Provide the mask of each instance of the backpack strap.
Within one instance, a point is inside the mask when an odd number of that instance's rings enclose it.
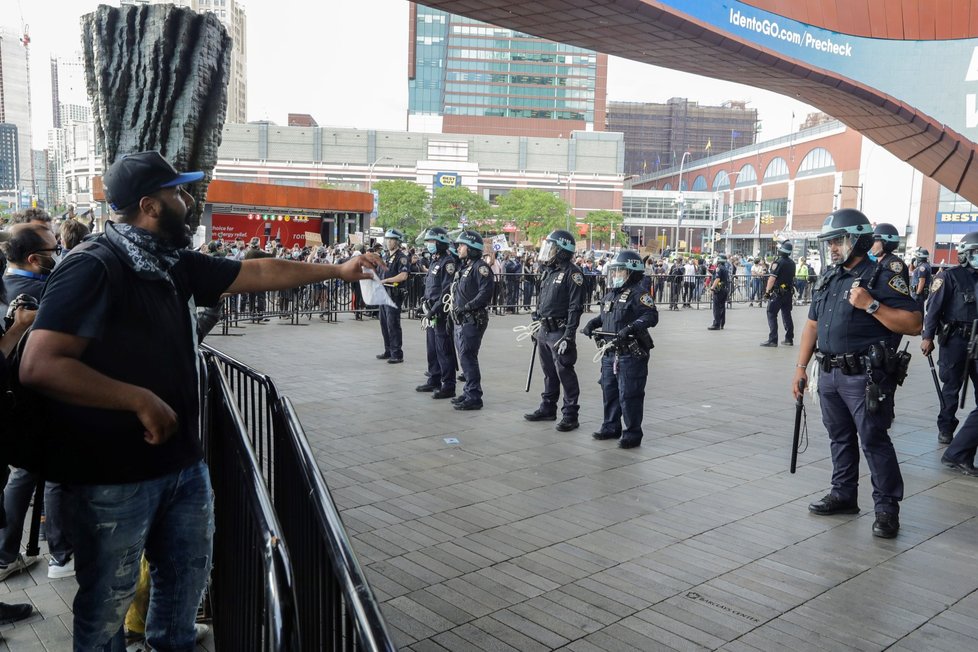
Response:
[[[109,287],[114,291],[123,287],[125,267],[113,247],[106,242],[103,236],[97,236],[86,240],[71,250],[71,255],[85,255],[95,258],[101,262],[106,271],[109,282]]]

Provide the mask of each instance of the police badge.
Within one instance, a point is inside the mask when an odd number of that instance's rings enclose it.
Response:
[[[483,276],[487,276],[489,275],[491,270],[488,266],[482,265],[479,269],[479,273]]]
[[[654,307],[654,302],[653,297],[649,294],[643,294],[640,298],[641,304],[648,307]]]
[[[454,274],[455,272],[455,267],[454,263],[450,262],[446,262],[444,268],[446,273],[449,274]]]
[[[582,273],[578,272],[574,272],[571,277],[574,283],[579,286],[583,285],[583,277]]]
[[[890,280],[888,284],[892,289],[903,295],[909,295],[909,288],[902,275],[895,275]]]
[[[904,267],[903,262],[896,260],[889,262],[889,268],[893,273],[899,274],[903,271]]]
[[[930,292],[935,293],[942,287],[943,283],[943,278],[938,277],[934,279],[932,283]]]

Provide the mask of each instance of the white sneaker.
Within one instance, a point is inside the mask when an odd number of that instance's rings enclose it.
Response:
[[[18,554],[17,558],[11,563],[4,565],[0,565],[0,582],[12,575],[18,573],[27,569],[37,561],[37,557],[29,556],[25,557],[23,554]]]
[[[71,577],[75,576],[75,571],[74,560],[73,557],[67,560],[64,564],[60,564],[53,558],[50,559],[48,563],[48,570],[47,574],[49,579],[58,579]]]
[[[199,643],[210,634],[211,630],[210,626],[200,623],[195,623],[196,637],[196,642]]]

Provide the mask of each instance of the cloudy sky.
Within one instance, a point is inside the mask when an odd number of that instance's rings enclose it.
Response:
[[[408,3],[404,0],[329,0],[319,3],[308,0],[245,0],[248,41],[248,119],[267,119],[285,125],[288,112],[311,113],[320,125],[383,129],[404,129],[406,125],[407,90],[407,23]],[[762,123],[761,139],[785,135],[812,109],[796,101],[759,89],[671,71],[612,57],[609,66],[608,95],[609,100],[662,102],[671,97],[685,97],[711,106],[729,99],[748,100],[749,106],[758,109]],[[102,4],[118,4],[118,0],[3,0],[0,10],[0,25],[19,31],[28,24],[31,37],[32,102],[35,148],[46,141],[46,129],[51,126],[49,56],[68,55],[80,49],[79,18]]]

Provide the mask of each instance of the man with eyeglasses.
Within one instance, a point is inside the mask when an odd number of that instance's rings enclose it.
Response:
[[[57,244],[49,224],[42,221],[24,221],[21,214],[15,217],[16,224],[9,230],[10,239],[1,246],[8,261],[8,268],[3,277],[3,303],[8,304],[21,294],[26,294],[37,300],[41,298],[49,275],[61,256],[61,246]],[[0,531],[0,580],[27,569],[37,561],[37,557],[26,557],[19,552],[27,511],[38,480],[37,476],[23,469],[14,468],[3,491],[4,509],[7,515],[7,526]],[[73,548],[64,531],[62,500],[63,490],[59,483],[45,483],[45,532],[52,557],[48,566],[49,577],[55,579],[74,576]],[[6,314],[7,309],[5,304],[1,314]]]

